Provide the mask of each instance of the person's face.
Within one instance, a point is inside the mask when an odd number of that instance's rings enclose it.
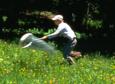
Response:
[[[53,22],[57,25],[58,25],[62,22],[60,20],[56,20]]]

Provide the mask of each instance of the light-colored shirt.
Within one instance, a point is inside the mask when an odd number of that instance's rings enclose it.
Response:
[[[76,37],[75,33],[74,32],[70,26],[66,23],[65,22],[61,22],[58,26],[56,31],[53,33],[48,35],[49,40],[50,39],[55,37],[62,36],[72,40],[75,36]]]

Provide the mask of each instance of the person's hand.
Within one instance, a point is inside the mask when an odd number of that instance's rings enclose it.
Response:
[[[48,36],[44,36],[39,39],[44,40],[48,38]]]

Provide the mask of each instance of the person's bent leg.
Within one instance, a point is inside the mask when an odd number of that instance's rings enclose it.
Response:
[[[73,47],[72,46],[72,42],[70,41],[68,42],[67,42],[63,49],[63,55],[65,59],[66,60],[67,60],[69,64],[75,64],[74,60],[73,59],[70,55],[71,52]]]

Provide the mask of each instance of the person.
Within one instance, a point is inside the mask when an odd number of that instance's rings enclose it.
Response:
[[[70,55],[71,52],[75,46],[77,42],[75,33],[74,32],[70,26],[65,22],[64,23],[64,19],[62,15],[55,15],[52,19],[57,26],[58,26],[55,32],[51,34],[41,37],[42,40],[55,38],[56,37],[60,36],[65,38],[67,40],[63,40],[67,42],[63,42],[66,44],[63,46],[63,56],[66,61],[70,64],[75,64],[75,62],[71,56]]]

